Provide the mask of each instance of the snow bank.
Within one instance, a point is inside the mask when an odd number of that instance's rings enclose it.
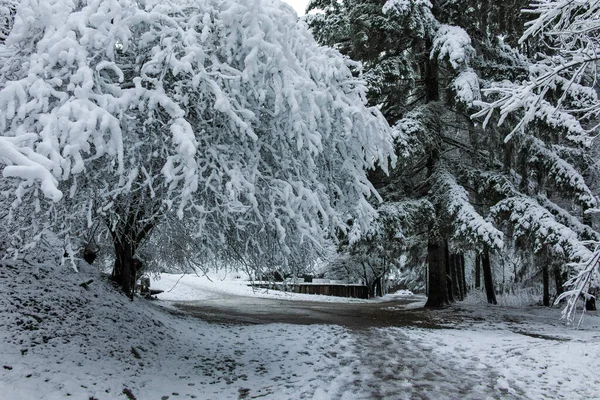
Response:
[[[79,398],[124,399],[123,390],[128,389],[139,399],[157,399],[171,397],[210,399],[236,399],[243,395],[249,397],[280,398],[311,397],[318,386],[325,385],[333,372],[337,355],[348,345],[349,335],[346,330],[333,326],[296,326],[289,325],[237,326],[214,325],[189,317],[172,314],[155,303],[141,299],[132,302],[118,291],[92,267],[82,264],[79,273],[55,265],[14,263],[0,266],[0,386],[3,398],[14,400]],[[87,289],[79,285],[91,281]]]

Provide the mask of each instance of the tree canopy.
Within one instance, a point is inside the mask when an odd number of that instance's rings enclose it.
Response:
[[[0,116],[0,159],[3,164],[3,190],[14,195],[13,211],[35,207],[40,226],[77,233],[100,220],[113,237],[118,264],[128,264],[142,241],[171,213],[184,220],[187,235],[198,240],[205,249],[235,241],[245,254],[268,251],[263,246],[271,241],[283,264],[297,246],[316,247],[339,230],[346,231],[349,218],[360,224],[374,212],[367,198],[376,194],[364,171],[377,165],[385,169],[394,158],[388,124],[377,109],[365,106],[365,84],[351,74],[350,62],[335,50],[317,45],[305,25],[296,21],[295,13],[277,0],[170,2],[150,1],[80,1],[58,0],[43,2],[25,0],[18,6],[13,26],[0,51],[0,107],[5,110]]]

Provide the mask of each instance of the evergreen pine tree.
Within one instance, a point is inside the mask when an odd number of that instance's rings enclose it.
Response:
[[[399,165],[388,177],[374,173],[371,178],[386,201],[400,202],[409,199],[428,201],[434,214],[427,224],[426,250],[429,274],[429,305],[438,306],[448,302],[448,286],[451,292],[457,284],[452,276],[448,255],[472,250],[483,255],[487,266],[508,239],[533,252],[548,248],[568,260],[576,260],[582,237],[570,219],[558,218],[546,208],[551,198],[562,214],[574,215],[555,203],[594,207],[597,201],[580,171],[590,167],[584,135],[576,129],[564,136],[571,120],[563,124],[552,119],[552,110],[536,119],[538,123],[514,141],[504,141],[511,129],[505,126],[518,126],[518,119],[511,118],[502,126],[484,131],[478,121],[470,120],[476,104],[481,105],[481,91],[498,81],[517,81],[526,77],[532,64],[526,54],[538,44],[519,41],[525,16],[517,11],[527,3],[522,1],[500,2],[477,2],[398,0],[327,1],[320,0],[311,2],[309,9],[320,11],[306,18],[319,41],[339,49],[351,58],[362,62],[362,75],[369,84],[369,101],[380,108],[394,128]],[[529,211],[544,215],[538,227],[530,225],[528,241],[518,222],[526,219]],[[492,274],[486,281],[489,301],[494,302]],[[548,228],[559,233],[560,239],[542,235]],[[574,240],[573,247],[555,245],[568,238]]]

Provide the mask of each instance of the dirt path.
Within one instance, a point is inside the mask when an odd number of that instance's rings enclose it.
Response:
[[[420,297],[408,298],[399,298],[392,301],[376,303],[332,303],[301,301],[290,301],[274,299],[234,296],[219,296],[208,300],[173,303],[175,307],[185,313],[208,321],[225,323],[252,324],[286,323],[297,324],[332,324],[354,329],[377,327],[404,326],[413,326],[435,328],[440,327],[443,320],[428,310],[420,309],[410,309],[410,305],[424,299]]]

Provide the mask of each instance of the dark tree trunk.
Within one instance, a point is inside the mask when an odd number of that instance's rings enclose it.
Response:
[[[453,283],[452,291],[454,300],[457,301],[462,300],[460,288],[460,278],[459,274],[456,254],[450,254],[449,258],[451,269],[451,275]]]
[[[136,208],[131,207],[128,211],[123,213],[128,217],[123,219],[115,226],[113,226],[110,232],[112,237],[115,251],[115,261],[112,273],[112,279],[121,286],[122,290],[133,299],[133,294],[137,277],[138,269],[141,265],[139,260],[135,259],[136,251],[138,247],[154,227],[154,220],[140,224],[139,220],[143,218],[143,212]]]
[[[381,297],[382,295],[381,278],[376,278],[373,282],[371,286],[371,296],[372,298],[377,297]]]
[[[433,235],[428,239],[428,271],[429,293],[425,307],[440,307],[449,303],[446,276],[446,248],[445,241]]]
[[[437,233],[434,224],[430,222],[428,241],[428,282],[429,292],[425,307],[440,307],[449,303],[448,295],[447,276],[447,244],[443,238]],[[437,57],[425,57],[422,75],[425,85],[427,103],[439,100],[439,91]],[[427,161],[427,176],[431,177],[439,158],[439,151],[434,147],[430,152]],[[424,53],[429,54],[433,45],[432,39],[427,37],[425,41],[425,46]]]
[[[481,258],[479,254],[476,254],[475,261],[475,288],[478,289],[481,287]]]
[[[123,292],[132,297],[135,283],[135,275],[136,273],[134,263],[135,246],[126,239],[128,238],[118,237],[114,239],[115,257],[115,262],[112,274],[112,279],[122,288]]]
[[[483,272],[485,289],[488,303],[493,304],[497,304],[493,283],[493,278],[490,260],[489,251],[486,247],[481,257],[481,261]]]
[[[457,288],[458,296],[460,301],[463,301],[465,295],[463,285],[463,274],[462,267],[459,254],[454,254],[453,256],[457,279]]]
[[[560,267],[559,265],[555,265],[553,269],[554,277],[555,278],[556,294],[557,296],[561,295],[564,291],[564,284],[566,281],[566,275],[562,272]]]
[[[543,306],[550,306],[550,301],[549,280],[549,271],[548,264],[544,261],[542,268],[543,291]]]
[[[424,69],[426,92],[426,96],[427,102],[438,101],[439,99],[438,71],[437,58],[433,57],[427,57],[425,61],[425,71]],[[429,37],[426,41],[426,47],[427,55],[432,47],[433,43]]]
[[[499,31],[502,32],[506,32],[506,26],[507,18],[504,5],[500,5],[498,12],[498,17]]]
[[[461,280],[463,296],[466,297],[468,289],[467,291],[466,275],[465,260],[464,253],[460,253],[459,258],[459,259],[462,281]]]
[[[582,211],[583,211],[583,223],[587,225],[593,229],[594,228],[593,223],[592,214],[590,213],[586,213],[587,208],[584,207]],[[590,299],[586,299],[585,304],[586,311],[596,311],[596,299],[594,298],[588,298]]]
[[[478,33],[479,39],[484,43],[488,36],[487,29],[489,24],[488,20],[490,9],[489,4],[489,0],[479,0],[479,20]]]
[[[454,269],[452,263],[452,259],[446,242],[445,247],[446,271],[446,276],[448,295],[448,299],[451,304],[456,301],[457,296],[455,296],[456,292],[455,285],[456,280],[454,274]]]
[[[377,297],[381,297],[383,296],[382,277],[378,277],[375,281],[375,294]]]
[[[585,300],[585,307],[586,311],[595,311],[597,310],[596,305],[596,301],[595,297],[591,297]]]
[[[553,271],[556,289],[556,297],[560,296],[565,290],[564,285],[567,279],[567,275],[566,273],[562,271],[561,265],[557,263],[555,263],[553,267]]]

